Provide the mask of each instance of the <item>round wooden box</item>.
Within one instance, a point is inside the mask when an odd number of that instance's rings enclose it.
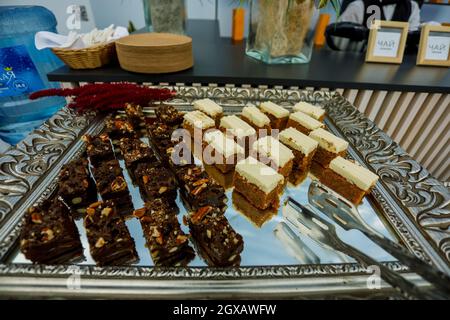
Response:
[[[120,39],[116,41],[116,49],[118,58],[121,68],[130,71],[141,73],[166,73],[179,71],[187,69],[193,66],[192,39],[186,36],[166,33],[144,33],[140,34],[134,34]]]

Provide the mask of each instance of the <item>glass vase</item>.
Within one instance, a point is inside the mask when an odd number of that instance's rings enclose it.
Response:
[[[185,0],[143,0],[146,25],[149,31],[165,33],[185,34],[186,16]]]
[[[278,64],[309,63],[312,53],[315,24],[313,17],[315,11],[314,0],[251,0],[250,5],[249,33],[246,45],[246,55],[270,64]]]

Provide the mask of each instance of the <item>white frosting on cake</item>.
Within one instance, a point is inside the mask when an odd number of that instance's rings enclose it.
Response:
[[[330,169],[346,179],[346,180],[355,185],[360,189],[364,191],[368,191],[372,187],[374,186],[377,181],[379,177],[373,173],[369,170],[363,167],[358,164],[352,162],[341,157],[337,157],[331,161],[329,167]]]
[[[263,102],[260,104],[260,108],[263,112],[268,113],[276,117],[277,118],[281,118],[288,117],[290,112],[286,109],[272,102],[268,101],[267,102]]]
[[[207,98],[203,99],[194,101],[193,105],[194,109],[201,111],[209,116],[214,118],[219,115],[223,113],[223,108],[212,100]]]
[[[280,132],[279,136],[279,140],[286,145],[300,152],[305,155],[308,155],[316,149],[318,145],[317,141],[302,133],[294,128],[290,127]]]
[[[192,111],[187,113],[184,115],[184,119],[188,124],[192,126],[200,129],[204,129],[211,128],[215,126],[215,121],[211,118],[209,117],[205,114],[201,112],[196,110],[197,111]]]
[[[229,116],[222,117],[220,123],[220,127],[228,130],[232,134],[239,138],[241,138],[249,136],[256,134],[256,130],[244,121],[235,115],[231,115]]]
[[[262,128],[262,127],[270,125],[270,120],[264,113],[254,106],[245,106],[242,111],[242,115],[255,125],[258,127]]]
[[[291,150],[287,147],[271,136],[266,136],[259,139],[253,143],[252,148],[253,150],[257,151],[260,156],[266,157],[272,160],[280,168],[285,166],[290,160],[294,159],[294,156]]]
[[[295,113],[291,113],[289,118],[294,121],[298,123],[307,129],[312,130],[319,128],[324,127],[323,123],[309,116],[302,112],[293,112]]]
[[[302,112],[318,120],[325,114],[325,110],[319,107],[313,105],[306,102],[300,102],[295,105],[294,105],[292,109],[296,112]]]
[[[322,148],[333,153],[338,153],[343,151],[348,148],[348,142],[336,136],[324,129],[320,128],[313,131],[309,134],[310,137],[317,141]]]
[[[233,140],[229,138],[219,130],[212,130],[214,131],[209,131],[204,134],[204,141],[213,148],[220,153],[226,158],[227,158],[236,154],[244,154],[244,149]]]
[[[255,185],[265,193],[267,194],[274,190],[278,185],[284,181],[284,177],[280,174],[270,167],[258,161],[252,157],[247,158],[238,162],[235,169],[237,173],[238,173],[250,183]]]

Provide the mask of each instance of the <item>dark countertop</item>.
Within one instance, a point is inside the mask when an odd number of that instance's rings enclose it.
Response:
[[[93,70],[72,70],[65,66],[48,74],[49,81],[72,82],[96,82],[125,81],[136,82],[201,83],[267,85],[310,87],[335,89],[340,88],[362,89],[396,91],[429,92],[450,92],[450,73],[447,67],[415,66],[416,54],[406,54],[401,65],[390,64],[364,63],[364,54],[332,51],[327,49],[315,49],[310,63],[297,65],[267,65],[245,55],[245,42],[233,44],[229,38],[220,38],[217,23],[211,20],[190,20],[187,27],[188,33],[193,39],[193,43],[195,64],[193,68],[181,72],[159,75],[141,74],[124,71],[116,64]]]

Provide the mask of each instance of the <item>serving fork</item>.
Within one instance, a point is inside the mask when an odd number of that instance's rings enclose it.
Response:
[[[318,242],[326,244],[336,250],[346,254],[352,257],[362,265],[366,267],[373,266],[377,266],[380,271],[380,277],[398,291],[405,297],[409,299],[442,299],[443,297],[431,292],[427,292],[422,290],[413,283],[403,277],[359,250],[341,240],[338,236],[334,225],[324,219],[307,207],[300,204],[294,198],[288,197],[288,205],[292,207],[294,211],[284,210],[283,214],[286,220],[312,239]]]
[[[331,189],[316,181],[312,181],[309,187],[308,194],[308,199],[311,204],[339,225],[346,230],[354,229],[358,230],[368,238],[409,268],[413,272],[419,275],[424,279],[434,285],[435,289],[448,298],[450,297],[450,277],[439,270],[413,255],[403,247],[372,229],[362,218],[354,205]]]

